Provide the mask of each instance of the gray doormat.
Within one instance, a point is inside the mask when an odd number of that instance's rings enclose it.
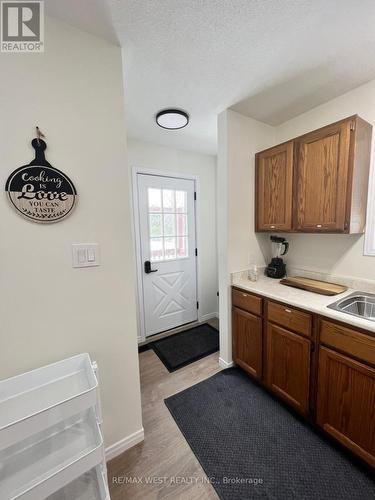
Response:
[[[375,499],[375,483],[366,468],[362,467],[271,396],[237,368],[229,368],[202,382],[166,399],[165,403],[212,484],[221,499],[232,500],[264,499],[281,500],[366,500]]]
[[[181,332],[152,343],[150,345],[169,371],[172,372],[219,350],[219,331],[208,324],[203,324],[198,326]]]

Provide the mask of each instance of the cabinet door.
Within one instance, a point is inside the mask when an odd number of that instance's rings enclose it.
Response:
[[[267,328],[267,386],[277,395],[302,413],[307,414],[309,410],[309,389],[310,367],[310,358],[311,342],[297,334],[295,334],[275,325],[268,323]]]
[[[273,231],[275,230],[288,231],[292,230],[292,199],[293,177],[293,142],[289,142],[257,154],[256,157],[256,231]]]
[[[235,307],[234,306],[232,316],[233,357],[236,363],[254,377],[260,379],[262,375],[262,319]]]
[[[346,204],[349,169],[350,129],[351,121],[332,125],[308,134],[296,140],[296,170],[295,175],[296,201],[294,205],[295,217],[295,228],[300,231],[309,232],[343,232],[346,228]]]
[[[328,433],[371,465],[375,467],[375,369],[374,369],[321,346],[319,353],[318,389],[317,402],[317,423]]]

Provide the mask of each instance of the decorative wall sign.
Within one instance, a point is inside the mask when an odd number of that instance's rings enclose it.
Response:
[[[61,171],[53,167],[46,161],[44,153],[47,146],[45,142],[39,138],[33,140],[31,144],[35,150],[35,159],[28,164],[17,169],[9,176],[5,186],[5,190],[10,201],[17,211],[25,217],[35,222],[46,223],[58,222],[71,213],[77,200],[77,192],[71,180]]]

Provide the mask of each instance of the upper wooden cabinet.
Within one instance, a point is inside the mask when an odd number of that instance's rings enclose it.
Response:
[[[296,141],[296,150],[297,154],[295,176],[295,226],[297,230],[310,231],[344,231],[346,227],[346,198],[348,186],[349,170],[349,156],[352,121],[348,121],[326,127],[315,132],[310,133]]]
[[[292,199],[293,177],[293,142],[289,142],[267,150],[256,155],[256,191],[257,202],[256,227],[258,231],[273,230],[288,231],[292,229]]]
[[[301,136],[291,141],[256,154],[256,231],[313,232],[363,233],[365,226],[372,126],[356,115]]]

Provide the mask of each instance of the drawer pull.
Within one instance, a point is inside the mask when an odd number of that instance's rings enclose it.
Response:
[[[290,309],[286,308],[283,310],[288,313],[292,313],[292,311]]]
[[[322,224],[317,224],[316,227],[318,228],[322,228]]]
[[[243,298],[244,297],[247,297],[247,294],[246,293],[242,293]]]
[[[275,225],[271,225],[270,228],[273,229],[275,228]]]

